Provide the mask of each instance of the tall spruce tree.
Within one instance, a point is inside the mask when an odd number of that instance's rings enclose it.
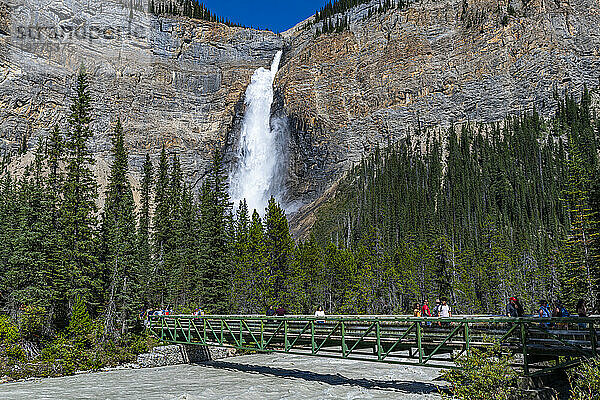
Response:
[[[286,279],[291,279],[288,275],[293,255],[294,243],[290,233],[287,219],[285,213],[281,207],[273,197],[271,197],[266,208],[265,222],[265,232],[264,237],[267,256],[266,260],[272,285],[272,290],[275,298],[279,303],[290,302],[292,297],[288,292],[285,285]]]
[[[136,312],[141,305],[140,292],[140,274],[137,255],[136,238],[136,223],[135,206],[132,190],[127,176],[128,168],[128,160],[124,140],[124,131],[119,119],[114,127],[113,144],[113,162],[111,167],[105,205],[102,217],[102,233],[103,261],[108,274],[105,278],[107,285],[105,294],[107,301],[105,316],[105,336],[113,335],[117,331],[124,335],[130,323],[136,316]]]
[[[93,134],[90,128],[91,118],[91,109],[87,75],[82,67],[77,77],[74,100],[70,108],[69,127],[66,136],[65,146],[66,150],[66,175],[63,187],[63,199],[60,212],[62,255],[65,265],[64,271],[67,275],[67,298],[72,302],[75,296],[79,296],[83,301],[96,307],[101,303],[102,286],[99,279],[95,237],[96,229],[96,211],[97,185],[90,167],[95,162],[86,144]]]
[[[154,225],[153,235],[154,234],[153,246],[154,254],[154,267],[152,275],[154,279],[152,287],[152,302],[157,305],[165,305],[165,295],[167,288],[167,272],[165,269],[165,253],[168,249],[168,245],[171,235],[171,228],[169,196],[169,183],[168,160],[164,146],[161,153],[159,162],[155,193],[155,209],[153,221]]]
[[[63,193],[62,187],[64,182],[64,175],[62,169],[62,164],[64,160],[64,141],[59,128],[55,125],[46,143],[46,164],[47,173],[45,186],[47,195],[45,207],[50,216],[50,226],[45,236],[47,253],[46,262],[51,275],[50,284],[52,295],[52,303],[49,312],[51,318],[58,327],[66,326],[68,320],[66,310],[68,286],[66,264],[62,258],[60,212]]]
[[[201,251],[202,259],[202,298],[207,309],[215,313],[223,313],[228,311],[228,287],[230,272],[231,252],[230,239],[228,235],[228,216],[231,205],[229,201],[227,186],[227,180],[223,168],[220,152],[216,150],[214,154],[212,166],[202,186],[200,211],[201,215],[201,241],[202,247]]]
[[[146,287],[150,285],[152,273],[152,254],[150,228],[151,224],[150,208],[151,202],[151,197],[153,178],[153,167],[149,156],[147,153],[142,169],[141,196],[141,207],[139,215],[138,238],[138,253],[141,283]],[[148,290],[145,290],[146,295],[145,302],[149,305],[152,299],[149,296]]]

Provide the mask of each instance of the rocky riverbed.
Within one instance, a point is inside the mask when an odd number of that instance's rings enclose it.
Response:
[[[429,368],[420,368],[361,362],[276,354],[264,354],[242,356],[196,364],[147,369],[127,369],[57,378],[24,381],[0,385],[0,398],[7,399],[33,398],[38,399],[221,399],[391,399],[439,399],[437,386],[444,383],[437,380],[440,371]]]

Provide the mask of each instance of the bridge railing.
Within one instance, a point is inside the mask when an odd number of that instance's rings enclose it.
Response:
[[[600,318],[515,318],[480,316],[464,316],[449,318],[430,318],[403,316],[351,316],[345,315],[320,317],[300,315],[288,316],[220,315],[191,316],[187,315],[151,316],[148,329],[163,342],[234,347],[239,349],[264,352],[279,352],[380,362],[453,368],[455,358],[476,348],[496,347],[519,356],[519,364],[528,375],[574,365],[583,359],[598,356],[598,330]]]

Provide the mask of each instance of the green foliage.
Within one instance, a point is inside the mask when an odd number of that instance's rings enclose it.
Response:
[[[123,129],[119,119],[115,127],[113,141],[113,155],[114,159],[111,169],[108,188],[106,194],[106,202],[102,217],[102,260],[106,267],[107,276],[105,276],[107,305],[105,313],[105,334],[110,334],[117,329],[122,335],[126,333],[128,327],[137,316],[136,312],[141,307],[141,274],[138,262],[135,205],[132,192],[127,175],[128,167],[127,152],[125,148]]]
[[[571,394],[570,400],[596,400],[600,399],[600,359],[596,358],[588,361],[569,372],[569,379],[571,387],[570,396]]]
[[[88,345],[91,340],[91,336],[94,330],[94,326],[88,312],[83,298],[79,296],[75,298],[70,321],[67,330],[70,338],[79,345]]]
[[[19,343],[21,339],[21,334],[18,325],[13,322],[9,316],[0,316],[0,353],[2,353],[8,358],[10,363],[14,362],[23,361],[25,358],[25,353]]]
[[[86,144],[93,135],[90,129],[91,117],[91,107],[87,76],[82,67],[77,77],[74,101],[70,108],[69,125],[65,146],[67,150],[66,159],[66,175],[63,187],[63,199],[60,211],[62,258],[66,267],[62,272],[66,274],[66,287],[67,292],[62,295],[67,298],[81,296],[86,302],[98,304],[101,290],[98,274],[95,234],[97,220],[95,216],[97,210],[95,200],[97,196],[97,184],[90,167],[95,162]]]
[[[17,343],[20,337],[19,329],[17,325],[13,322],[9,316],[3,315],[0,318],[0,342],[4,345],[11,345]]]
[[[499,349],[490,348],[485,350],[474,349],[468,354],[463,355],[456,360],[456,364],[461,370],[443,371],[442,376],[450,385],[449,389],[450,395],[442,393],[443,398],[448,399],[481,400],[508,400],[514,397],[518,374],[511,368],[512,356],[501,354]]]
[[[220,153],[216,150],[210,172],[204,182],[200,196],[200,228],[201,258],[201,298],[209,312],[221,313],[230,311],[228,296],[229,290],[228,285],[231,272],[231,240],[232,234],[230,230],[231,222],[231,206],[228,195],[227,182]]]
[[[153,171],[153,167],[149,155],[147,155],[142,168],[141,199],[141,208],[139,217],[138,238],[138,250],[140,273],[140,278],[142,285],[146,285],[150,282],[152,273],[151,269],[152,263],[151,231],[150,228],[151,221],[150,212],[150,207],[152,195]],[[148,305],[151,299],[147,290],[145,298]]]
[[[47,324],[47,313],[44,308],[37,306],[27,306],[20,315],[19,320],[19,329],[22,339],[29,341],[40,341],[44,335],[44,331]]]

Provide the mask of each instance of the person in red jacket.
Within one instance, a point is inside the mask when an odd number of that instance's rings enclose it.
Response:
[[[428,300],[424,300],[423,305],[421,309],[421,316],[424,317],[431,317],[431,312],[428,304]]]

